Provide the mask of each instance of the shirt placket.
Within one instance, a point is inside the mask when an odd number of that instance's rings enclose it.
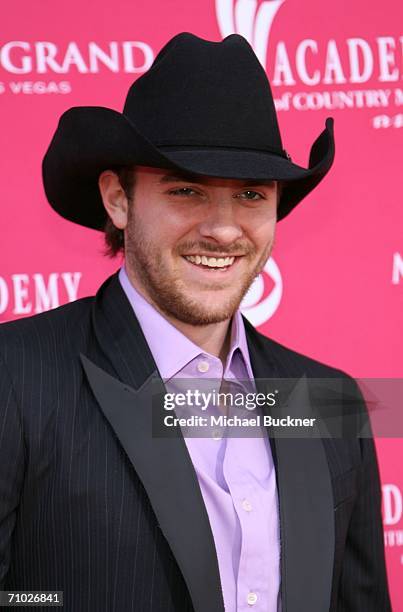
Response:
[[[254,610],[258,612],[267,612],[268,592],[268,582],[265,570],[265,559],[268,554],[268,536],[266,526],[268,522],[268,518],[262,511],[263,506],[261,496],[264,492],[260,490],[260,484],[254,481],[250,471],[253,471],[253,466],[249,465],[249,474],[244,466],[244,462],[249,463],[247,454],[248,444],[247,440],[232,437],[227,439],[227,446],[224,464],[224,473],[231,495],[240,525],[241,535],[241,542],[237,581],[237,612]],[[240,452],[243,457],[243,461],[238,460]],[[255,445],[257,440],[252,440]]]

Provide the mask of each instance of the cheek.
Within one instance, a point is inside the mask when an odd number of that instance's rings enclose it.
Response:
[[[145,193],[141,192],[136,202],[136,214],[141,216],[143,227],[147,228],[147,233],[152,235],[159,236],[166,242],[171,237],[173,243],[179,237],[189,232],[195,224],[194,217],[188,207],[187,211],[182,203],[176,207],[172,202],[167,202],[158,194],[147,198]]]
[[[154,208],[150,214],[151,206],[149,211],[145,209],[143,214],[137,211],[130,224],[132,229],[132,235],[136,235],[138,239],[142,240],[155,252],[163,253],[169,257],[178,245],[189,237],[193,225],[189,226],[189,220],[185,221],[177,216],[167,212],[167,210],[157,210]]]
[[[250,224],[248,230],[248,235],[249,239],[253,242],[258,249],[263,249],[274,240],[276,224],[276,218],[272,218],[268,220],[266,219],[256,223]]]

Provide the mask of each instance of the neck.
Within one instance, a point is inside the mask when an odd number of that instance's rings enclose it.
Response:
[[[156,310],[185,336],[205,352],[220,358],[225,368],[226,361],[230,346],[231,326],[231,319],[227,319],[221,322],[197,326],[186,323],[163,311],[147,294],[134,276],[125,268],[131,283],[135,288]]]
[[[200,326],[196,326],[185,323],[160,311],[157,306],[153,304],[166,319],[190,340],[205,352],[220,358],[225,368],[226,361],[230,345],[230,338],[231,332],[230,319],[218,323]]]

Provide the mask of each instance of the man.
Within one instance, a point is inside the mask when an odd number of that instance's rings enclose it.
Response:
[[[218,44],[182,33],[166,44],[149,71],[130,88],[123,114],[104,108],[73,108],[63,115],[43,163],[44,186],[51,206],[66,219],[99,230],[106,228],[110,252],[124,251],[125,266],[103,284],[96,295],[38,316],[1,326],[0,582],[2,590],[63,591],[66,611],[213,612],[244,610],[300,612],[390,611],[385,570],[380,505],[380,487],[373,441],[369,438],[272,437],[265,436],[200,438],[155,434],[153,427],[164,411],[158,397],[182,377],[201,381],[207,374],[224,386],[229,382],[258,388],[262,379],[294,379],[303,381],[341,377],[350,388],[355,384],[344,374],[296,353],[260,335],[238,312],[241,299],[271,253],[276,223],[322,180],[333,162],[334,148],[331,119],[312,147],[308,170],[293,164],[282,145],[270,87],[265,74],[247,41],[234,34]]]

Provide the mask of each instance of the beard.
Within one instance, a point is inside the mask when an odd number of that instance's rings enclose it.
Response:
[[[172,270],[166,263],[162,253],[157,244],[147,239],[145,229],[131,205],[129,211],[128,222],[125,232],[125,257],[127,264],[127,268],[141,284],[148,297],[161,313],[187,324],[195,326],[204,326],[221,322],[231,318],[239,306],[244,296],[255,278],[263,268],[271,252],[273,240],[268,243],[264,251],[255,264],[251,263],[256,260],[257,250],[253,245],[239,242],[228,247],[219,247],[220,253],[229,256],[233,253],[244,253],[243,258],[250,261],[250,269],[244,272],[237,281],[237,286],[226,298],[220,297],[220,292],[232,286],[229,282],[217,283],[204,282],[200,287],[201,291],[217,291],[217,298],[212,306],[203,302],[203,297],[192,297],[192,289],[187,287],[179,271]],[[216,252],[217,248],[209,243],[201,241],[193,242],[188,241],[181,244],[172,253],[178,257],[191,251]],[[211,274],[218,273],[212,270]]]

